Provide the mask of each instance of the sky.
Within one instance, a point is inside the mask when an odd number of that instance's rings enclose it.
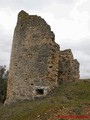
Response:
[[[71,48],[73,53],[75,59],[76,59],[79,61],[80,65],[80,77],[83,78],[90,78],[90,0],[6,0],[0,0],[0,65],[6,65],[8,70],[8,67],[9,69],[11,49],[13,40],[13,36],[15,25],[16,27],[17,17],[18,13],[22,10],[24,10],[30,14],[31,15],[38,15],[45,19],[46,22],[50,25],[52,30],[55,34],[55,41],[60,45],[60,49],[62,50]]]

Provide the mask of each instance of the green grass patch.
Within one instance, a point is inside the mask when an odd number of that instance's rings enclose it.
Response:
[[[62,85],[56,89],[49,95],[45,98],[43,99],[39,99],[32,101],[27,101],[21,102],[7,106],[5,106],[2,104],[0,104],[0,120],[40,120],[47,120],[52,117],[53,120],[56,118],[53,118],[54,114],[56,115],[58,112],[58,111],[63,109],[63,107],[65,107],[69,109],[71,108],[72,112],[76,114],[77,115],[81,115],[82,113],[82,109],[85,107],[90,107],[90,83],[89,81],[81,80],[80,81],[66,84],[64,85]]]

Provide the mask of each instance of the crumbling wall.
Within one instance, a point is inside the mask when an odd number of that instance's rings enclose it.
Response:
[[[10,104],[8,103],[14,102],[20,100],[30,100],[35,97],[38,97],[45,96],[53,89],[61,83],[73,81],[77,80],[79,77],[79,65],[78,61],[73,59],[73,56],[71,50],[60,51],[60,47],[59,46],[55,41],[55,36],[50,27],[40,16],[34,15],[30,15],[24,11],[21,11],[18,15],[18,19],[17,24],[15,28],[13,39],[13,42],[11,56],[9,74],[7,90],[7,95],[5,103]]]
[[[59,67],[59,84],[62,83],[67,83],[73,81],[75,81],[79,79],[79,63],[75,58],[74,60],[73,55],[71,49],[66,49],[68,50],[60,51]]]
[[[55,38],[54,34],[51,30],[50,26],[40,17],[36,15],[28,15],[26,12],[22,11],[21,11],[18,16],[18,19],[16,27],[14,33],[12,49],[11,57],[9,74],[7,92],[7,97],[6,102],[9,102],[14,101],[27,99],[28,100],[33,99],[31,98],[37,96],[37,89],[43,89],[44,93],[43,95],[46,95],[46,92],[48,93],[50,91],[56,86],[57,86],[58,75],[58,71],[59,51],[59,46],[55,43],[54,38]]]

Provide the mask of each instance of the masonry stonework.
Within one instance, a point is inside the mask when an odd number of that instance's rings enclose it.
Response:
[[[79,64],[77,60],[74,60],[71,50],[60,51],[60,47],[59,46],[55,41],[55,36],[49,25],[40,16],[34,15],[30,15],[24,11],[22,10],[18,15],[18,19],[17,24],[15,28],[13,39],[13,42],[11,56],[9,73],[7,89],[7,95],[5,103],[7,104],[20,100],[30,100],[36,97],[46,96],[47,94],[62,83],[66,83],[72,81],[78,80],[79,78]]]
[[[66,83],[79,80],[79,63],[76,58],[75,60],[73,57],[73,55],[71,49],[66,49],[68,50],[61,51],[59,62],[59,70],[58,75],[59,73],[59,79],[58,80],[60,84],[62,83]]]

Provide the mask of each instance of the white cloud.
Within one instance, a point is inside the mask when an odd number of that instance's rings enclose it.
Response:
[[[0,14],[1,18],[0,16],[0,26],[1,24],[4,28],[5,29],[9,31],[10,30],[11,32],[14,28],[16,23],[16,19],[17,19],[16,13],[12,12],[10,9],[6,9],[6,10],[1,9]]]
[[[12,35],[9,31],[5,29],[1,26],[0,27],[0,65],[7,65],[7,69],[9,67],[10,55],[11,49],[12,39]]]

